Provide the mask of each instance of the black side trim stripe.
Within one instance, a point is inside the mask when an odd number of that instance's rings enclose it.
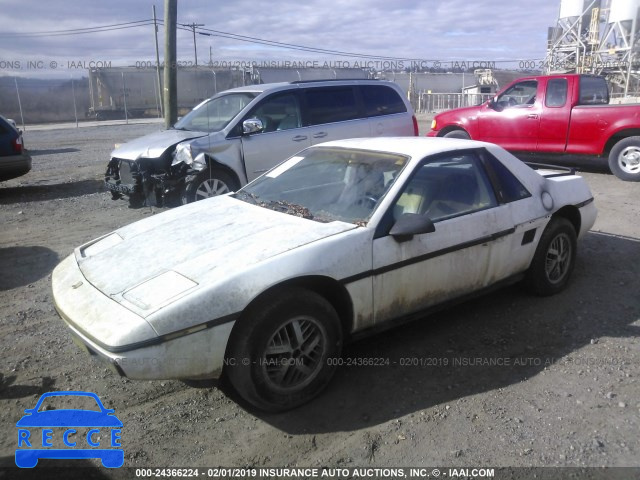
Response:
[[[592,197],[580,203],[575,205],[575,207],[580,208],[589,204],[593,202],[594,200],[594,198]]]
[[[513,226],[512,228],[483,237],[432,252],[399,262],[363,272],[343,279],[340,282],[344,284],[352,283],[365,278],[382,274],[416,263],[422,262],[443,255],[475,246],[494,241],[500,238],[514,233],[516,229]]]
[[[158,344],[204,330],[225,324],[234,321],[239,317],[241,312],[238,312],[211,320],[202,324],[191,326],[185,329],[170,333],[146,340],[125,345],[118,346],[108,345],[98,340],[86,332],[73,322],[55,305],[57,312],[61,318],[93,343],[105,350],[111,353],[120,353]]]

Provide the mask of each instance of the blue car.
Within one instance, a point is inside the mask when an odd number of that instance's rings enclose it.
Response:
[[[114,410],[105,408],[97,395],[91,392],[72,391],[48,392],[41,396],[34,408],[25,410],[26,415],[17,422],[18,432],[18,447],[15,453],[16,466],[23,468],[34,468],[40,458],[57,459],[78,459],[99,458],[104,466],[110,468],[120,468],[124,462],[124,453],[120,443],[122,423],[114,414]],[[72,397],[89,397],[95,400],[99,410],[71,409],[60,409],[39,411],[46,399],[61,396]],[[83,435],[77,435],[79,428]]]
[[[0,181],[7,180],[23,175],[30,171],[32,167],[32,161],[31,157],[25,149],[21,131],[16,127],[14,122],[7,119],[0,115]]]

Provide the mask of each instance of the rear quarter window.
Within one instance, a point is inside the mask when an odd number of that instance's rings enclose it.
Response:
[[[482,152],[481,156],[487,168],[490,178],[495,190],[500,203],[508,203],[529,197],[532,195],[517,178],[495,157],[485,150]]]
[[[365,85],[360,87],[366,116],[369,117],[401,113],[405,113],[407,110],[404,102],[398,93],[393,89],[384,85]]]
[[[353,87],[331,87],[327,88],[316,88],[308,89],[305,93],[310,124],[313,125],[339,122],[358,118],[358,108]]]
[[[584,77],[580,77],[579,88],[580,86],[579,103],[581,105],[588,105],[609,104],[609,99],[608,88],[605,79],[600,77],[590,77],[586,76]]]

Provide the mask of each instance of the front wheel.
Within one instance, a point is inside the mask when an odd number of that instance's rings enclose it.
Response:
[[[608,161],[610,169],[615,176],[624,181],[640,181],[640,136],[632,136],[619,141],[611,150]]]
[[[277,412],[297,407],[317,396],[328,384],[334,373],[342,345],[342,330],[336,311],[326,299],[310,291],[299,288],[292,288],[262,302],[258,302],[247,310],[234,328],[226,356],[226,374],[231,384],[240,396],[255,406],[266,411]]]
[[[209,170],[208,168],[198,173],[194,179],[185,186],[182,202],[183,204],[190,203],[212,197],[235,191],[239,188],[238,182],[229,174],[223,170],[217,169]]]
[[[445,138],[451,138],[464,139],[469,140],[470,138],[469,134],[466,131],[462,130],[453,130],[442,136]]]
[[[558,217],[551,219],[541,236],[533,259],[525,278],[525,282],[530,291],[541,296],[549,296],[560,292],[566,287],[574,267],[577,247],[576,232],[572,224],[566,218]]]

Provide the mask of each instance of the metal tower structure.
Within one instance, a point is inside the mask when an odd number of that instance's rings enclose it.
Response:
[[[640,89],[640,0],[561,0],[559,16],[556,26],[549,29],[546,63],[546,73],[589,73],[606,76],[613,88],[614,94],[626,96],[632,92],[637,96]]]

